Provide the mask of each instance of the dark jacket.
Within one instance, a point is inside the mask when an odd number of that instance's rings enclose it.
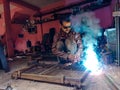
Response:
[[[81,55],[82,51],[82,42],[80,34],[75,32],[71,31],[68,33],[66,33],[61,30],[60,31],[60,32],[55,34],[53,41],[52,48],[53,55],[54,54],[57,56],[62,58],[66,60],[68,59],[68,56],[69,54],[65,52],[62,52],[58,50],[57,49],[56,44],[57,46],[57,42],[63,39],[67,39],[68,38],[72,39],[76,42],[77,46],[77,48],[78,48],[76,53],[74,54]]]

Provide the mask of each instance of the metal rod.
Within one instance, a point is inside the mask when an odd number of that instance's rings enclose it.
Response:
[[[85,73],[80,80],[81,83],[84,83],[90,73],[90,71],[86,71]]]

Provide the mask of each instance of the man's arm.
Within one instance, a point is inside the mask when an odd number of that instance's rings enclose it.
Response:
[[[53,54],[66,60],[68,60],[68,56],[69,54],[58,50],[57,47],[57,43],[59,39],[59,37],[58,33],[56,33],[53,40],[52,48],[52,52]]]

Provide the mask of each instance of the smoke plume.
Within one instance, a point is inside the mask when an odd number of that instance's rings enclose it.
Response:
[[[96,39],[100,32],[100,28],[99,21],[100,23],[99,19],[96,18],[93,12],[88,12],[74,16],[71,16],[72,26],[75,31],[82,34],[83,46],[86,46],[87,44],[87,46],[92,44],[93,45],[97,45],[97,43]]]
[[[73,16],[71,16],[72,25],[73,29],[74,30],[82,35],[83,53],[83,58],[81,59],[85,59],[83,61],[85,62],[83,63],[86,68],[92,71],[96,71],[98,66],[99,69],[98,57],[95,50],[97,46],[97,38],[100,32],[100,28],[101,30],[99,23],[100,22],[99,19],[96,18],[94,14],[95,13],[90,12],[86,12],[88,13],[84,13],[79,15]]]

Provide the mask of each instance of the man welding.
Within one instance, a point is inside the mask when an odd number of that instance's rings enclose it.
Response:
[[[72,28],[71,25],[70,17],[66,15],[67,16],[62,16],[59,21],[61,26],[60,31],[61,32],[56,33],[53,40],[52,51],[54,55],[58,56],[59,60],[61,64],[71,63],[72,64],[80,61],[80,59],[82,52],[82,42],[80,34],[75,32]]]

